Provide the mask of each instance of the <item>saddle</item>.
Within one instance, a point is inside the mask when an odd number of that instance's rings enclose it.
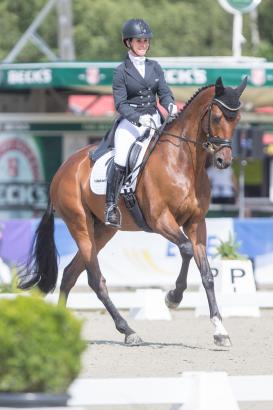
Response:
[[[101,141],[98,146],[94,151],[90,151],[89,156],[91,160],[95,163],[100,157],[114,148],[114,138],[116,130],[122,118],[118,117],[119,118],[116,118],[112,126],[109,131],[105,134],[104,138]]]
[[[147,129],[143,136],[137,139],[129,151],[126,163],[126,172],[125,181],[121,190],[121,194],[127,207],[136,223],[141,229],[147,232],[151,232],[152,231],[147,224],[137,201],[135,194],[137,176],[142,169],[143,159],[149,145],[155,133],[153,129]],[[89,152],[89,157],[94,163],[90,178],[90,187],[93,192],[98,195],[105,195],[106,191],[106,186],[109,175],[110,176],[114,166],[114,138],[117,126],[122,119],[122,117],[118,117],[114,122],[112,127],[106,134],[96,149]],[[169,114],[165,119],[160,112],[162,124],[156,135],[154,142],[154,146],[165,126],[171,118]]]
[[[137,139],[129,151],[126,163],[126,171],[125,178],[121,193],[128,211],[129,210],[138,226],[145,231],[151,232],[151,230],[147,224],[138,204],[135,193],[137,178],[140,171],[145,153],[154,134],[154,130],[147,130],[142,137]],[[90,151],[89,156],[92,161],[96,158],[90,177],[90,187],[93,192],[98,195],[105,195],[107,181],[114,169],[114,153],[113,142],[109,140],[114,136],[116,127],[119,124],[115,124],[107,134],[95,151]]]

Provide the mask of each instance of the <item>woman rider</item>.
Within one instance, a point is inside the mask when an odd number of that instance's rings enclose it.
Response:
[[[105,224],[116,228],[121,226],[121,217],[119,209],[117,205],[119,195],[124,179],[126,161],[130,148],[137,138],[143,135],[147,128],[155,124],[158,128],[161,123],[161,117],[157,107],[156,94],[159,98],[159,103],[174,116],[177,112],[177,108],[174,102],[174,98],[165,80],[163,71],[158,62],[144,58],[149,49],[152,33],[148,24],[143,19],[130,19],[123,24],[122,35],[122,39],[125,46],[129,49],[127,57],[124,62],[117,67],[114,74],[113,83],[113,92],[115,107],[121,118],[116,130],[114,142],[115,146],[114,171],[107,183],[106,193]]]

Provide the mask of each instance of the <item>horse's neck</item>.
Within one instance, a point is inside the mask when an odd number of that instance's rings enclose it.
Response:
[[[167,144],[166,148],[169,152],[169,157],[173,160],[177,157],[177,161],[182,161],[192,165],[197,173],[202,172],[204,168],[206,159],[206,153],[201,144],[205,141],[205,134],[202,128],[201,123],[206,107],[205,103],[200,107],[200,102],[196,101],[193,101],[186,109],[184,113],[183,111],[178,118],[174,121],[169,129],[170,134],[176,135],[189,141],[188,142],[173,138],[173,144]]]

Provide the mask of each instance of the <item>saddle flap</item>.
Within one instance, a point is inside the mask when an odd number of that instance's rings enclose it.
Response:
[[[106,191],[106,185],[108,172],[111,172],[111,164],[113,161],[115,152],[113,148],[112,150],[107,152],[99,158],[96,161],[93,167],[90,178],[90,187],[93,193],[100,195],[105,195]],[[135,190],[137,177],[139,172],[140,166],[143,160],[144,156],[152,137],[150,133],[149,137],[142,141],[137,140],[133,145],[128,156],[129,161],[127,167],[127,176],[130,174],[129,180],[125,178],[125,186],[122,188],[121,193],[124,193],[124,187],[129,188],[134,192]]]

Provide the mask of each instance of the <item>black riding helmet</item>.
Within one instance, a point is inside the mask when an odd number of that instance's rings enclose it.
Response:
[[[122,40],[126,47],[128,47],[126,43],[126,40],[133,38],[152,38],[153,35],[151,30],[149,26],[144,20],[140,19],[130,19],[124,23],[122,30]]]

